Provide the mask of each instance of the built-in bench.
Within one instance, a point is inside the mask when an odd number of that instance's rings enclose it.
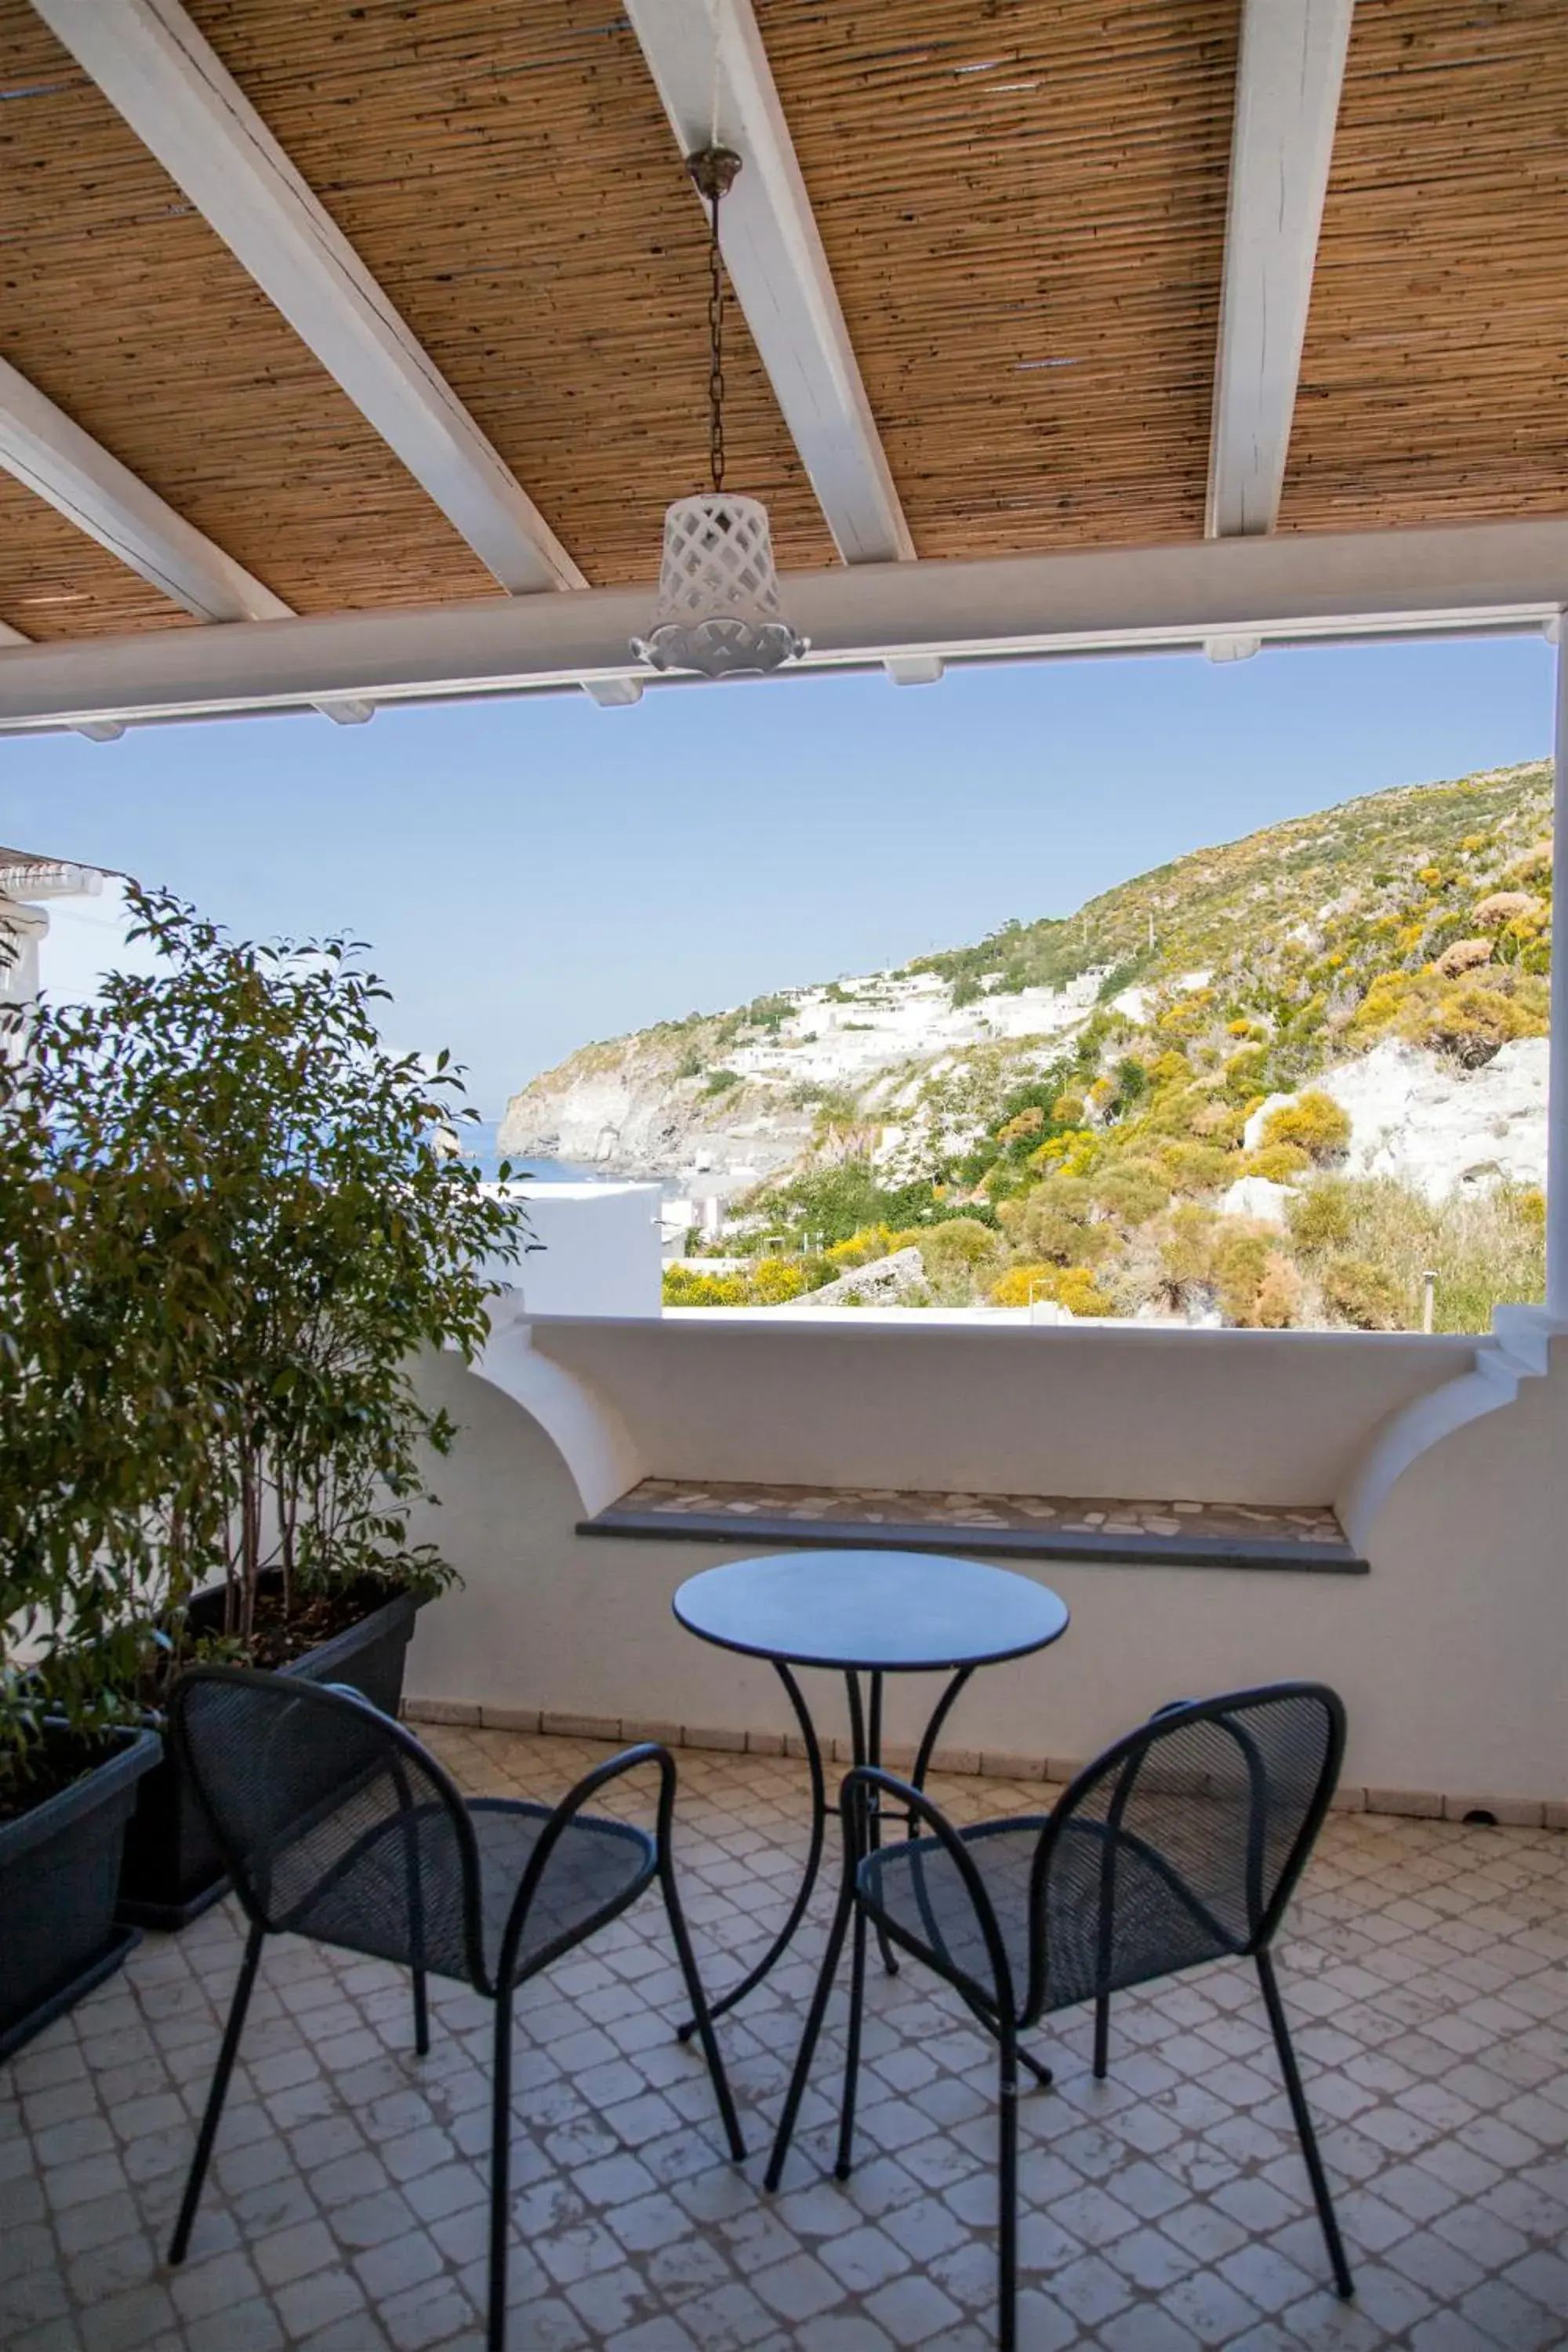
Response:
[[[578,1523],[578,1533],[589,1537],[702,1540],[773,1546],[884,1548],[1110,1563],[1363,1574],[1368,1563],[1352,1549],[1331,1508],[1076,1497],[683,1481],[655,1477],[643,1480],[598,1514]]]

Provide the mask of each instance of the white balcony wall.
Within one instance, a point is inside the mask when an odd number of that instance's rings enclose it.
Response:
[[[784,1317],[715,1315],[628,1327],[548,1320],[534,1325],[533,1348],[588,1386],[634,1434],[643,1476],[1079,1495],[1286,1505],[1331,1503],[1373,1424],[1470,1363],[1476,1343],[1465,1337],[1167,1330],[1133,1327],[933,1326],[870,1308],[822,1327]]]
[[[769,1668],[699,1644],[672,1620],[669,1601],[684,1577],[740,1553],[736,1545],[580,1537],[576,1522],[646,1472],[820,1479],[828,1462],[855,1482],[1324,1501],[1349,1486],[1383,1422],[1472,1362],[1475,1344],[1261,1335],[1058,1332],[912,1335],[774,1332],[595,1334],[555,1325],[500,1333],[487,1380],[444,1358],[425,1374],[462,1426],[456,1452],[437,1475],[445,1506],[428,1526],[465,1582],[422,1615],[408,1680],[415,1699],[721,1731],[788,1731],[793,1718]],[[1029,1570],[1063,1594],[1073,1623],[1052,1652],[978,1675],[948,1727],[954,1748],[1080,1759],[1165,1699],[1288,1675],[1320,1675],[1343,1692],[1352,1719],[1348,1780],[1383,1792],[1568,1800],[1568,1449],[1563,1445],[1568,1362],[1559,1341],[1548,1375],[1521,1383],[1515,1400],[1439,1439],[1399,1476],[1373,1517],[1368,1576],[1042,1562]],[[937,1686],[927,1679],[891,1690],[889,1739],[911,1740]],[[842,1733],[841,1695],[818,1679],[822,1722]]]
[[[491,1272],[515,1290],[530,1314],[596,1318],[657,1318],[662,1309],[661,1188],[652,1183],[521,1181],[506,1187],[509,1195],[525,1201],[534,1246],[515,1265],[497,1264]]]

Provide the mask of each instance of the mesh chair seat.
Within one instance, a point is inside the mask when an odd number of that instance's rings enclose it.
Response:
[[[1058,2010],[1246,1948],[1246,1926],[1226,1922],[1166,1855],[1143,1837],[1110,1832],[1100,1822],[1078,1818],[1063,1823],[1045,1886],[1043,2011]],[[983,2003],[994,2006],[994,1990],[985,1941],[969,1893],[941,1840],[930,1838],[882,1848],[861,1862],[858,1891],[871,1913],[948,1971],[962,1978]],[[1030,1919],[1034,1870],[1046,1817],[1020,1817],[960,1829],[957,1833],[978,1874],[1000,1930],[1017,2000],[1022,2000],[1037,1953]],[[1109,1872],[1112,1898],[1108,1950],[1100,1952],[1100,1895]]]
[[[1077,1776],[1049,1814],[954,1826],[920,1787],[863,1764],[846,1776],[840,1797],[846,1865],[838,1903],[765,2179],[778,2188],[845,1939],[853,1926],[848,2025],[836,2175],[850,2177],[869,1922],[952,1984],[998,2044],[998,2319],[1003,2352],[1015,2346],[1017,2258],[1017,2109],[1021,2066],[1044,2084],[1051,2077],[1020,2045],[1019,2034],[1048,2012],[1093,2002],[1095,2076],[1107,2074],[1111,1996],[1206,1961],[1247,1957],[1256,1967],[1339,2294],[1351,2295],[1352,2280],[1279,1991],[1270,1947],[1337,1785],[1345,1734],[1343,1704],[1326,1685],[1292,1681],[1173,1705],[1117,1741]],[[889,1814],[903,1811],[927,1833],[895,1843],[877,1843]]]
[[[487,2347],[505,2352],[513,2011],[518,1987],[619,1915],[656,1879],[732,2158],[746,2153],[675,1883],[672,1839],[677,1767],[662,1745],[640,1742],[589,1770],[555,1807],[513,1800],[467,1800],[437,1759],[410,1732],[348,1687],[316,1685],[247,1667],[197,1665],[179,1678],[171,1696],[171,1738],[211,1825],[249,1921],[249,1936],[169,2252],[172,2264],[184,2261],[266,1937],[286,1931],[394,1962],[412,1971],[416,2051],[429,2051],[428,1972],[466,1981],[494,2002]],[[658,1773],[656,1833],[584,1810],[598,1790],[643,1767]]]
[[[350,1827],[361,1796],[316,1821],[274,1853],[271,1886],[303,1881],[308,1891],[279,1916],[279,1927],[377,1957],[405,1961],[417,1948],[431,1972],[468,1979],[463,1927],[464,1858],[447,1808],[427,1804],[392,1813],[375,1812],[356,1836]],[[560,1832],[529,1907],[511,1974],[514,1984],[636,1897],[658,1872],[657,1843],[647,1832],[615,1820],[579,1816]],[[515,1801],[485,1800],[468,1802],[479,1864],[479,1920],[486,1977],[492,1987],[499,1979],[502,1938],[519,1891],[553,1808]],[[413,1922],[408,1897],[416,1885],[420,1916]]]

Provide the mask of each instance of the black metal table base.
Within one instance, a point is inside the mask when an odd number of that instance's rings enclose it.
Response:
[[[728,2012],[762,1983],[791,1944],[807,1908],[820,1871],[828,1811],[826,1776],[819,1738],[803,1692],[789,1666],[775,1659],[772,1663],[784,1688],[800,1727],[809,1769],[812,1803],[811,1829],[805,1873],[787,1917],[765,1954],[740,1981],[710,2005],[714,2020]],[[884,1674],[868,1671],[868,1691],[863,1694],[859,1671],[844,1671],[854,1765],[881,1766]],[[913,1786],[922,1791],[942,1727],[974,1669],[964,1665],[951,1676],[928,1721],[910,1776]],[[1051,2070],[1021,2050],[1016,2053],[1039,2087],[1050,2086]],[[899,1966],[889,1941],[879,1927],[878,1939],[886,1973],[896,1976]],[[880,1843],[880,1816],[874,1811],[869,1827],[873,1844]],[[696,2031],[696,2019],[689,2019],[678,2031],[683,2042]],[[912,1815],[904,1816],[904,1831],[912,1835],[916,1826]]]

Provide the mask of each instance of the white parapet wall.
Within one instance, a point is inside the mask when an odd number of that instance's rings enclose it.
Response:
[[[1361,1469],[1422,1399],[1474,1376],[1478,1343],[1452,1339],[1086,1329],[997,1331],[736,1326],[729,1334],[674,1324],[523,1323],[514,1317],[494,1343],[489,1379],[443,1358],[424,1374],[461,1426],[428,1528],[465,1580],[422,1615],[409,1673],[410,1695],[477,1720],[534,1719],[765,1739],[793,1727],[770,1669],[698,1644],[672,1619],[670,1599],[683,1578],[741,1551],[735,1543],[585,1538],[576,1525],[642,1475],[1306,1504],[1374,1492],[1363,1517],[1368,1575],[1094,1563],[1028,1563],[1072,1609],[1069,1633],[1051,1652],[978,1676],[948,1727],[952,1748],[979,1758],[1077,1762],[1165,1699],[1290,1675],[1321,1675],[1344,1693],[1351,1713],[1350,1785],[1406,1809],[1568,1803],[1568,1342],[1543,1341],[1539,1376],[1500,1385],[1498,1409],[1449,1426],[1434,1412],[1435,1440],[1381,1484]],[[891,1692],[889,1738],[910,1741],[935,1692],[926,1680]],[[840,1695],[823,1686],[824,1722],[840,1733]]]
[[[509,1196],[524,1200],[535,1244],[516,1266],[498,1266],[494,1271],[516,1292],[531,1315],[594,1318],[654,1318],[661,1312],[662,1279],[660,1189],[657,1184],[590,1181],[552,1182],[522,1181],[506,1187]]]

